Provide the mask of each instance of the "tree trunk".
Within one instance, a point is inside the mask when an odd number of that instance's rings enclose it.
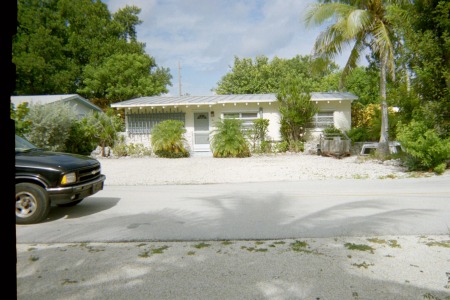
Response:
[[[390,154],[389,144],[388,125],[388,107],[386,99],[386,85],[387,77],[386,73],[387,59],[387,54],[383,54],[381,58],[380,77],[380,89],[381,111],[381,128],[379,145],[377,150],[382,157],[384,157]]]

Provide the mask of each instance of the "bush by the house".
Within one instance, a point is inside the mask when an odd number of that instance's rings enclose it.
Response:
[[[442,174],[445,170],[447,166],[447,162],[450,158],[450,139],[441,139],[435,130],[428,128],[424,122],[412,120],[410,124],[404,125],[399,125],[397,135],[397,139],[401,144],[405,151],[403,159],[406,166],[410,171],[433,171],[438,174]]]
[[[150,148],[146,147],[142,144],[138,143],[134,144],[135,143],[126,144],[124,141],[123,135],[120,140],[116,143],[112,149],[114,156],[121,157],[129,156],[132,157],[136,157],[151,156],[152,152]]]
[[[211,145],[213,153],[213,156],[218,158],[237,157],[241,158],[244,157],[251,157],[249,146],[242,129],[242,121],[235,119],[225,119],[216,123],[216,129],[212,138]]]
[[[176,158],[189,157],[190,155],[185,146],[186,141],[184,137],[185,130],[183,121],[173,120],[166,120],[159,123],[152,129],[151,136],[151,140],[152,148],[155,154],[160,157],[171,158]]]

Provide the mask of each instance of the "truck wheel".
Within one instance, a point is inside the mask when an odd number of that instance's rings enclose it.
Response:
[[[16,196],[15,194],[16,204],[16,224],[30,224],[37,223],[43,220],[48,216],[50,209],[50,203],[46,191],[40,186],[35,184],[29,183],[20,183],[15,185]]]

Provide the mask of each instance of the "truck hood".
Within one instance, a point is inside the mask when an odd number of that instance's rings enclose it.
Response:
[[[25,167],[33,167],[37,165],[46,167],[50,169],[56,169],[64,171],[70,171],[70,170],[99,165],[99,163],[96,159],[81,155],[66,153],[44,151],[42,150],[34,149],[30,151],[20,152],[16,152],[15,161],[16,168]]]

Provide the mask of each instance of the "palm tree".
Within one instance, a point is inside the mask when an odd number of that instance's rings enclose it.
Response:
[[[355,68],[362,52],[368,47],[379,60],[380,64],[380,94],[382,121],[379,148],[381,154],[389,154],[388,117],[388,108],[386,98],[386,85],[388,72],[395,81],[394,49],[393,44],[395,37],[392,25],[389,21],[388,6],[405,4],[409,0],[318,0],[321,2],[312,5],[306,14],[306,25],[320,25],[331,19],[336,22],[328,27],[317,37],[314,47],[315,55],[331,58],[342,53],[343,46],[353,45],[347,62],[343,70],[340,82],[340,89],[342,89],[346,76]]]

